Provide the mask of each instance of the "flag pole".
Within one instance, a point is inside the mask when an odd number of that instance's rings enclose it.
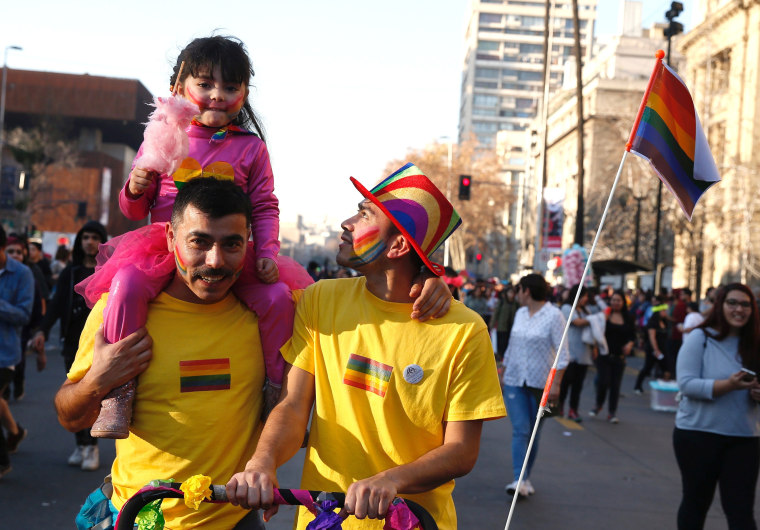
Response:
[[[660,49],[655,54],[657,59],[644,94],[629,136],[628,142],[626,144],[626,152],[629,152],[632,146],[633,140],[643,115],[644,110],[656,77],[661,70],[662,66],[662,60],[666,52]]]
[[[538,412],[516,487],[505,526],[505,530],[509,528],[519,494],[519,488],[522,483],[527,464],[548,399],[549,393],[555,377],[560,353],[565,343],[571,322],[571,318],[568,318],[550,371],[544,388]],[[591,265],[593,256],[596,248],[618,183],[629,151],[627,148],[624,152],[616,175],[591,248],[579,284],[583,285]],[[582,291],[578,288],[573,302],[570,314],[576,309]]]
[[[591,264],[609,209],[627,157],[640,122],[648,99],[655,80],[662,67],[662,60],[665,54],[663,50],[658,50],[655,54],[657,59],[644,94],[638,111],[616,175],[597,230],[579,284],[583,285]],[[530,453],[532,449],[540,422],[545,410],[549,395],[556,373],[560,353],[565,343],[571,322],[569,317],[566,322],[558,348],[544,388],[536,419],[516,487],[505,526],[505,530],[508,530],[511,522],[519,493],[519,488],[523,481]],[[570,315],[575,311],[581,294],[581,289],[578,289],[572,304]]]

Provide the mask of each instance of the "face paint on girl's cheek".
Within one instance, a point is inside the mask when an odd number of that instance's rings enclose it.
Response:
[[[194,95],[189,87],[186,87],[183,93],[186,99],[197,105],[201,109],[203,109],[205,105],[205,102],[198,98]]]
[[[174,255],[175,253],[175,260],[179,273],[184,276],[188,275],[187,267],[184,262],[179,253],[177,246],[175,246]]]
[[[367,264],[378,258],[386,248],[385,243],[379,238],[380,230],[376,227],[371,227],[364,229],[360,229],[353,233],[353,255],[349,260],[353,263],[359,265]]]

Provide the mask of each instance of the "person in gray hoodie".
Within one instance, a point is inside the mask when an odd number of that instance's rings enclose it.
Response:
[[[722,506],[730,529],[756,528],[753,511],[756,486],[760,464],[760,385],[755,374],[760,370],[760,318],[755,298],[750,288],[743,284],[733,283],[720,290],[716,298],[714,308],[704,323],[689,334],[679,350],[677,361],[677,382],[682,395],[676,417],[673,444],[682,479],[682,499],[677,518],[679,529],[701,529],[718,485]]]

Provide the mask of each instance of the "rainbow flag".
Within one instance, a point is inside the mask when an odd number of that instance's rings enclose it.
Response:
[[[225,390],[230,388],[231,375],[229,358],[221,358],[219,359],[207,359],[187,361],[180,361],[180,389],[182,393],[187,392]]]
[[[393,367],[360,355],[351,353],[349,359],[343,379],[344,384],[372,392],[382,397],[386,394]]]
[[[707,189],[720,180],[719,174],[693,103],[689,90],[677,74],[661,60],[664,54],[660,49],[657,53],[657,61],[635,122],[626,148],[648,161],[663,182],[675,197],[689,220],[698,200]]]

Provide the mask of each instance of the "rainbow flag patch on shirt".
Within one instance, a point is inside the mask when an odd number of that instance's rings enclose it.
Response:
[[[349,358],[343,380],[344,384],[372,392],[382,397],[386,394],[393,367],[379,362],[363,356],[351,353]]]
[[[180,361],[180,384],[181,392],[188,392],[222,390],[230,389],[231,374],[229,357],[221,359],[209,359],[186,361]]]

